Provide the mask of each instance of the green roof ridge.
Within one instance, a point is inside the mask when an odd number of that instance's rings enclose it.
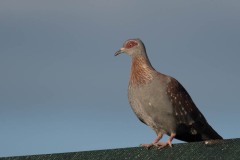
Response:
[[[63,153],[45,154],[39,155],[17,156],[13,157],[6,157],[0,158],[0,160],[82,160],[86,160],[90,159],[95,160],[105,160],[103,159],[112,160],[147,160],[176,159],[181,160],[191,159],[195,160],[204,159],[204,160],[209,159],[213,160],[225,159],[229,160],[232,159],[240,159],[240,138],[235,139],[231,139],[210,141],[208,143],[204,142],[184,143],[177,144],[173,144],[172,148],[169,147],[161,149],[157,149],[155,146],[149,149],[141,147],[122,148],[102,150],[86,151],[75,152]]]

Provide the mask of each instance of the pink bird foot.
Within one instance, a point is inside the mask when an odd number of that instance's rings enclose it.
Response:
[[[160,149],[164,148],[168,146],[172,147],[172,145],[170,141],[168,141],[164,142],[153,143],[147,144],[142,144],[139,146],[149,148],[154,146],[158,148],[159,149]]]
[[[176,134],[172,133],[168,140],[165,142],[160,142],[158,141],[162,138],[162,134],[158,134],[158,136],[152,143],[148,144],[142,144],[139,146],[149,148],[153,146],[158,147],[156,148],[160,149],[164,148],[168,146],[172,147],[172,143],[171,143]]]
[[[162,137],[163,136],[160,132],[157,136],[157,137],[152,143],[148,144],[142,144],[139,146],[149,148],[153,146],[159,147],[157,146],[159,145],[157,145],[159,141]]]
[[[168,140],[165,142],[158,142],[157,145],[159,149],[161,149],[167,146],[168,146],[172,147],[172,143],[171,143],[173,139],[176,135],[175,133],[172,133]]]
[[[161,149],[164,148],[168,146],[172,147],[171,141],[168,141],[164,142],[159,142],[155,145],[159,148],[157,149]]]

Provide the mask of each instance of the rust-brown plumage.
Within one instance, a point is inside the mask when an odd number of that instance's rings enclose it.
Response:
[[[190,96],[181,84],[176,79],[158,72],[153,68],[148,58],[144,45],[140,39],[130,39],[125,42],[123,46],[115,55],[125,52],[132,57],[132,62],[129,81],[128,94],[129,102],[134,112],[141,121],[152,128],[157,133],[157,138],[150,144],[142,144],[147,147],[153,146],[164,147],[168,145],[171,146],[171,142],[173,138],[189,142],[198,141],[202,141],[214,139],[223,139],[208,123],[202,114],[195,105]],[[165,133],[171,137],[165,142],[159,142],[159,141]]]
[[[136,56],[132,61],[130,74],[129,85],[140,85],[145,84],[149,81],[153,79],[153,67],[150,65],[146,65],[149,63],[147,59],[141,56]]]

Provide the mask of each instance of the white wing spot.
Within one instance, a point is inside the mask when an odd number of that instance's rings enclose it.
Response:
[[[197,132],[195,129],[191,128],[191,132],[194,136],[195,134],[196,136]]]

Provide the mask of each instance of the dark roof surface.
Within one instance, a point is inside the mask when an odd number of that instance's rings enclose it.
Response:
[[[128,148],[112,149],[106,150],[86,151],[80,152],[60,153],[54,154],[36,155],[26,156],[10,157],[0,158],[0,160],[81,160],[85,160],[89,159],[98,160],[105,160],[103,159],[112,160],[149,160],[174,159],[183,160],[192,159],[196,160],[201,159],[205,160],[206,159],[211,159],[211,160],[215,159],[219,160],[224,159],[222,160],[240,159],[240,138],[236,139],[230,139],[226,140],[210,141],[206,144],[205,142],[187,143],[178,144],[174,144],[172,148],[168,147],[163,149],[158,149],[154,147],[149,149],[140,147]]]

